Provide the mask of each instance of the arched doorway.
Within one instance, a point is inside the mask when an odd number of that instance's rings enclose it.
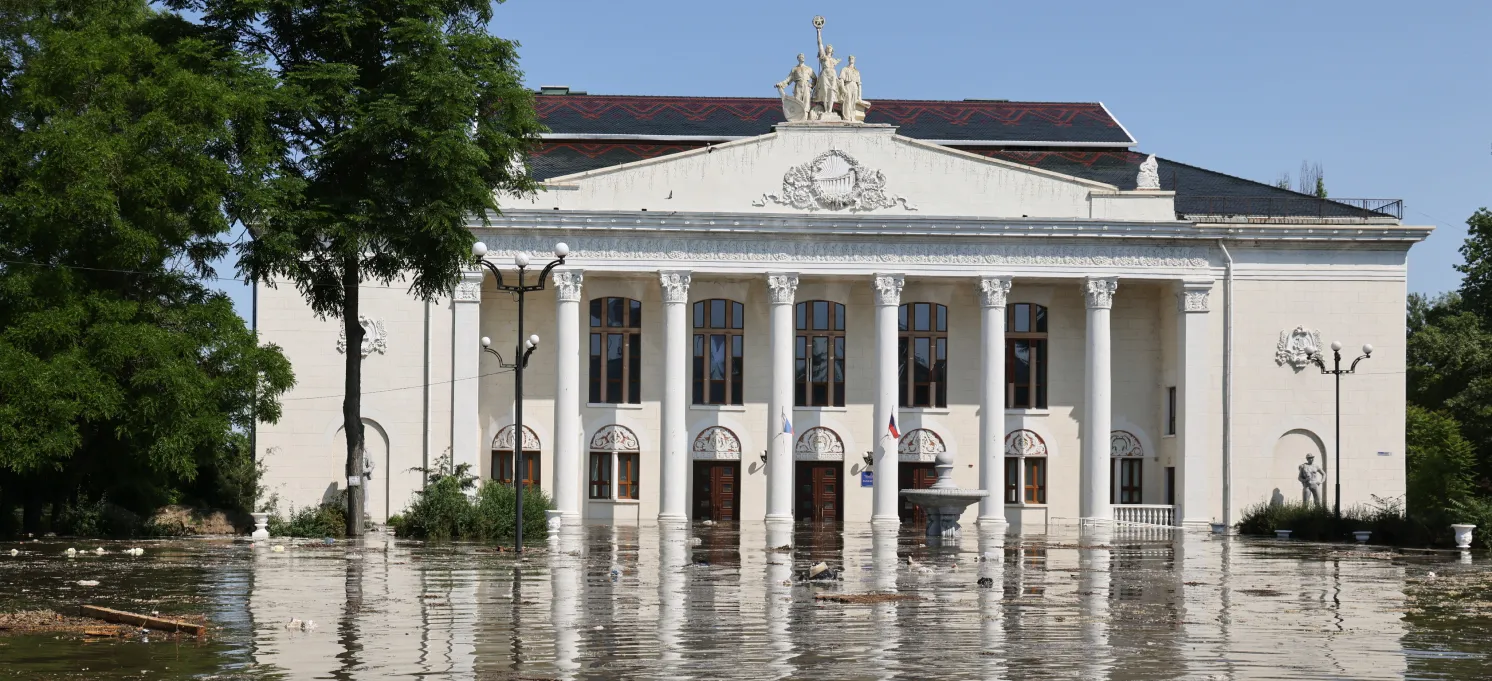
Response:
[[[702,430],[695,438],[691,447],[691,456],[693,463],[694,520],[739,521],[739,495],[741,444],[739,438],[730,430],[722,426],[712,426]]]
[[[841,438],[836,432],[826,427],[819,426],[807,429],[798,439],[794,447],[795,471],[795,519],[800,520],[809,520],[821,522],[834,522],[842,519],[843,465],[845,447]]]
[[[1111,485],[1110,504],[1143,504],[1143,467],[1145,451],[1138,437],[1129,431],[1116,430],[1111,432],[1110,444],[1111,464]]]
[[[918,428],[904,434],[898,444],[899,483],[902,489],[923,489],[931,487],[936,480],[934,464],[937,455],[947,450],[942,438],[934,431],[924,428]],[[925,516],[920,508],[901,497],[899,501],[899,515],[903,522],[925,523]]]
[[[386,433],[378,423],[371,419],[363,418],[365,471],[362,481],[364,493],[364,512],[366,517],[376,523],[383,524],[391,514],[399,510],[391,507],[390,481],[393,473],[390,469],[390,448]],[[337,474],[335,479],[345,479],[345,457],[347,442],[344,428],[339,428],[332,439],[342,456],[333,458],[337,461]],[[323,503],[335,503],[336,499],[324,499]]]

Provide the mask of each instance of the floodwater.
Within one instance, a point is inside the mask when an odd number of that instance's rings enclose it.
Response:
[[[366,679],[411,676],[490,679],[749,678],[838,679],[1340,679],[1492,677],[1492,608],[1461,599],[1492,597],[1492,561],[1480,555],[1471,563],[1452,553],[1404,555],[1378,549],[1149,530],[1059,529],[1037,535],[979,535],[974,528],[956,545],[931,545],[912,528],[886,533],[861,525],[772,529],[756,524],[733,526],[579,528],[518,559],[487,545],[414,543],[375,535],[361,542],[288,542],[283,553],[234,541],[0,543],[0,611],[43,607],[67,613],[80,602],[168,615],[205,613],[215,628],[205,641],[141,637],[95,641],[34,635],[0,637],[0,678],[127,678]],[[911,598],[894,602],[848,604],[816,599],[818,595],[894,592]],[[820,561],[842,570],[842,581],[802,583],[793,574]],[[286,628],[292,618],[315,621],[309,630]],[[147,549],[141,558],[119,553],[132,545]],[[87,552],[72,559],[61,555],[70,545]]]

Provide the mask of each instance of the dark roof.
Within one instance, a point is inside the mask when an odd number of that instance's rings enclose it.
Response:
[[[1162,189],[1176,191],[1177,213],[1192,215],[1261,215],[1306,217],[1375,218],[1386,217],[1391,205],[1365,210],[1361,207],[1317,198],[1266,184],[1158,157],[1158,168]],[[703,142],[636,142],[547,140],[531,161],[531,170],[536,179],[541,180],[663,156],[705,146]],[[963,151],[1112,185],[1122,190],[1135,190],[1139,166],[1147,156],[1143,153],[1121,150],[1022,150],[955,146]]]
[[[1136,142],[1101,104],[989,101],[874,100],[865,122],[897,125],[899,135],[926,140],[980,144],[1073,144],[1103,147],[1128,147]],[[551,130],[550,139],[652,137],[721,140],[768,134],[774,125],[784,121],[779,98],[628,96],[624,95],[537,95],[536,106],[540,119]]]

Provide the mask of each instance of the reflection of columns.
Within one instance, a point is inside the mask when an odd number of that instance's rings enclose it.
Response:
[[[553,437],[555,443],[554,456],[554,504],[567,525],[580,521],[581,464],[579,415],[580,411],[580,368],[581,363],[580,328],[580,304],[583,274],[580,270],[567,268],[552,271],[556,294],[556,392]]]
[[[481,475],[481,429],[479,423],[479,362],[482,350],[480,343],[480,297],[484,273],[479,269],[462,272],[452,300],[453,328],[451,400],[452,407],[451,434],[453,469],[461,464],[468,464],[473,475]]]
[[[661,414],[660,489],[659,520],[686,520],[687,451],[686,398],[688,391],[687,367],[688,345],[687,309],[691,276],[689,271],[660,271],[660,279],[664,312],[664,351],[663,392]]]
[[[579,606],[583,590],[582,567],[583,557],[578,555],[582,549],[581,527],[569,525],[550,537],[551,546],[555,548],[550,557],[551,605],[551,622],[555,644],[555,665],[560,679],[571,679],[575,677],[580,667],[578,659],[580,646]]]
[[[1110,502],[1110,479],[1111,389],[1111,347],[1110,318],[1113,298],[1118,282],[1116,277],[1089,277],[1083,283],[1087,309],[1084,416],[1082,427],[1082,443],[1080,516],[1085,519],[1109,520],[1113,517]]]
[[[767,472],[767,520],[792,520],[793,460],[793,435],[784,432],[784,420],[788,419],[793,408],[794,324],[794,297],[799,278],[794,274],[779,273],[769,275],[767,279],[770,303],[770,388],[768,404],[767,428],[765,432],[769,434]]]
[[[793,553],[779,553],[772,550],[793,544],[791,522],[769,520],[766,524],[767,549],[766,588],[766,605],[765,609],[768,644],[772,661],[770,665],[772,678],[789,678],[795,675],[791,662],[793,656],[793,643],[789,625],[792,607],[791,586]]]
[[[873,442],[875,441],[872,520],[876,522],[899,523],[898,508],[898,474],[897,441],[889,436],[888,427],[898,407],[898,313],[900,294],[904,284],[904,276],[897,274],[877,274],[874,278],[876,313],[875,317],[876,331],[877,385],[874,407]]]
[[[685,598],[685,570],[688,560],[688,528],[680,523],[663,522],[659,524],[658,636],[662,678],[683,678],[681,633],[686,615]]]
[[[897,617],[899,608],[895,601],[871,603],[874,640],[869,668],[879,672],[878,678],[896,678],[898,669],[898,656],[900,624]],[[874,524],[872,528],[872,557],[876,592],[895,593],[897,589],[897,576],[899,568],[897,549],[899,527],[887,524]]]
[[[1004,588],[1004,546],[1005,538],[1003,526],[980,524],[979,529],[979,561],[978,565],[979,585],[978,599],[982,654],[986,663],[983,679],[993,680],[1005,678],[1007,671],[1007,652],[1005,648],[1004,621],[1002,604]]]
[[[1079,674],[1082,678],[1106,678],[1112,666],[1113,658],[1110,650],[1107,624],[1110,618],[1109,605],[1111,584],[1110,565],[1110,545],[1113,539],[1113,528],[1105,523],[1082,527],[1079,543],[1079,605],[1082,630],[1082,646],[1088,653],[1082,657],[1088,667]]]
[[[1211,515],[1211,500],[1205,467],[1211,444],[1207,439],[1206,426],[1207,419],[1206,397],[1210,384],[1208,366],[1209,282],[1185,282],[1178,293],[1178,366],[1179,450],[1176,460],[1181,489],[1178,498],[1179,506],[1175,515],[1178,525],[1205,526]]]
[[[1005,523],[1004,502],[1005,484],[1002,465],[1005,415],[1005,325],[1007,298],[1012,281],[1010,276],[984,276],[978,281],[981,306],[981,365],[980,444],[979,473],[980,488],[990,493],[979,504],[979,523]]]

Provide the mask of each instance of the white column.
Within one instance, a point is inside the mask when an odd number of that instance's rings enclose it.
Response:
[[[1085,519],[1112,520],[1112,509],[1110,503],[1110,465],[1111,405],[1112,394],[1110,317],[1113,297],[1119,281],[1113,277],[1089,277],[1083,283],[1087,312],[1087,321],[1085,363],[1085,415],[1082,426],[1082,446],[1080,516]]]
[[[793,517],[793,480],[794,472],[793,449],[795,435],[784,432],[784,419],[791,418],[793,406],[794,331],[794,299],[799,277],[792,273],[772,273],[767,278],[770,306],[770,320],[771,378],[766,431],[769,435],[767,471],[767,520],[791,521]]]
[[[451,400],[452,410],[451,429],[452,465],[469,464],[473,475],[481,472],[481,455],[483,451],[479,418],[480,361],[482,350],[480,343],[480,300],[483,277],[482,270],[463,271],[452,298],[453,330]]]
[[[1176,465],[1179,487],[1177,499],[1176,520],[1182,526],[1205,526],[1211,518],[1211,488],[1207,483],[1207,456],[1212,446],[1206,431],[1207,420],[1206,397],[1210,384],[1209,355],[1209,297],[1212,281],[1200,282],[1184,282],[1177,294],[1178,306],[1178,402],[1178,447]]]
[[[898,274],[876,274],[873,281],[876,309],[876,333],[877,385],[874,409],[873,438],[874,443],[873,522],[899,524],[898,442],[889,436],[888,429],[891,419],[898,409],[898,308],[905,277]]]
[[[979,280],[978,289],[981,305],[981,387],[979,472],[980,488],[990,493],[980,502],[979,520],[981,524],[1002,524],[1006,522],[1004,514],[1004,468],[1002,464],[1004,445],[1005,415],[1005,330],[1007,299],[1013,280],[1008,276],[984,276]]]
[[[581,398],[580,371],[581,361],[580,302],[582,293],[583,273],[580,269],[555,269],[552,274],[556,295],[556,391],[553,434],[554,443],[554,504],[565,525],[578,524],[581,519],[581,444],[580,420]]]
[[[686,490],[688,475],[688,437],[686,419],[688,385],[689,330],[687,324],[687,310],[691,275],[687,270],[660,271],[664,318],[664,360],[660,452],[660,508],[659,521],[687,521]]]

